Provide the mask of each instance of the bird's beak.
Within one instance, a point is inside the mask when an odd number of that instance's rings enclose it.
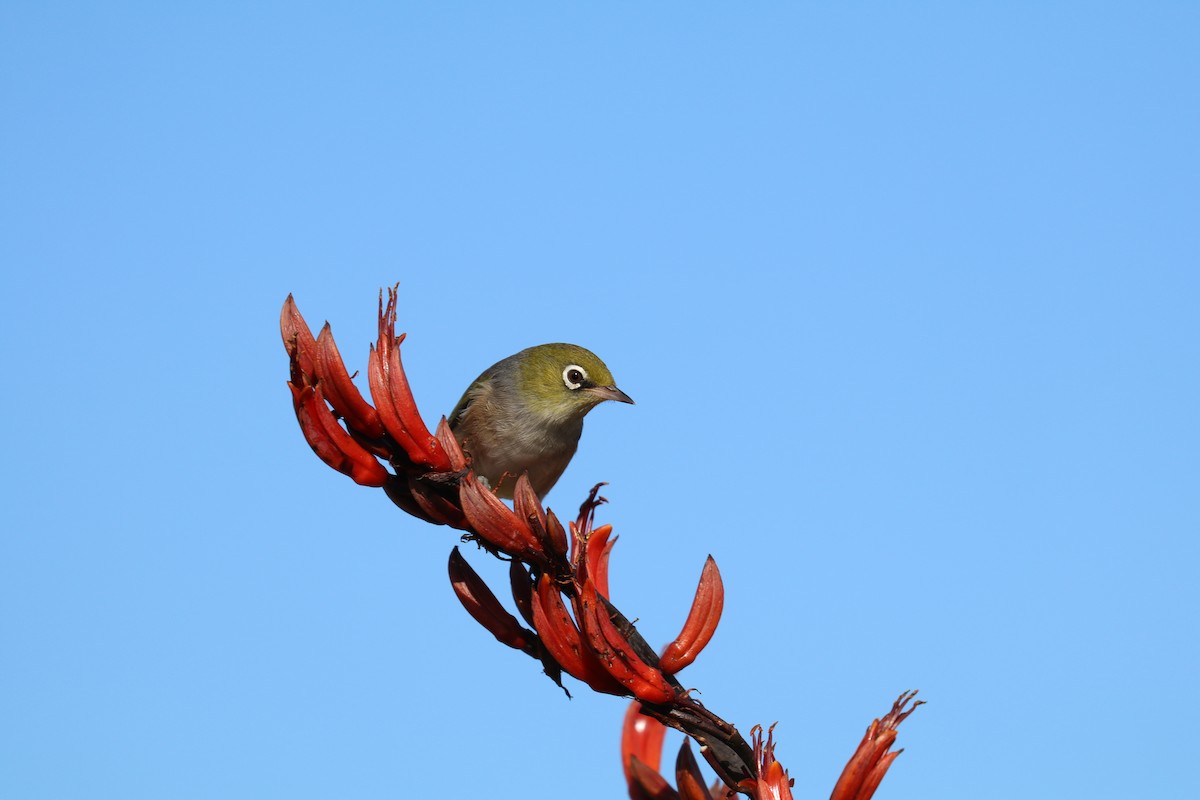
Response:
[[[611,400],[631,404],[635,402],[625,393],[615,386],[592,386],[586,390],[604,400]]]

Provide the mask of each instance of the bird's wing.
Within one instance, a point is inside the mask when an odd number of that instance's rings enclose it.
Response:
[[[490,383],[481,376],[466,391],[450,414],[448,422],[452,430],[464,422],[473,403],[483,399],[489,392]]]
[[[462,397],[449,416],[449,425],[452,430],[461,423],[473,399],[472,393],[468,390]]]

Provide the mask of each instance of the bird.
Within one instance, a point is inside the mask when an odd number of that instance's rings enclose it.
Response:
[[[471,468],[499,497],[511,499],[516,481],[524,472],[540,501],[553,487],[575,454],[586,414],[605,400],[633,404],[633,400],[617,386],[607,365],[592,352],[576,344],[551,343],[527,348],[492,365],[470,384],[449,417],[449,426],[459,444],[471,461]]]

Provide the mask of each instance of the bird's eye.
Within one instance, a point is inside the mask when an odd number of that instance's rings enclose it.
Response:
[[[562,374],[564,382],[568,389],[573,390],[579,389],[587,379],[587,373],[581,366],[571,364],[567,366],[564,370]]]

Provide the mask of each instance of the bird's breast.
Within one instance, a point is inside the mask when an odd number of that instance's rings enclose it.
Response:
[[[509,497],[517,477],[527,471],[532,486],[539,497],[547,493],[564,471],[575,453],[582,430],[582,423],[548,425],[534,421],[527,415],[512,415],[502,419],[493,418],[490,427],[464,425],[454,432],[471,458],[474,470],[494,487],[499,487],[501,496]]]

